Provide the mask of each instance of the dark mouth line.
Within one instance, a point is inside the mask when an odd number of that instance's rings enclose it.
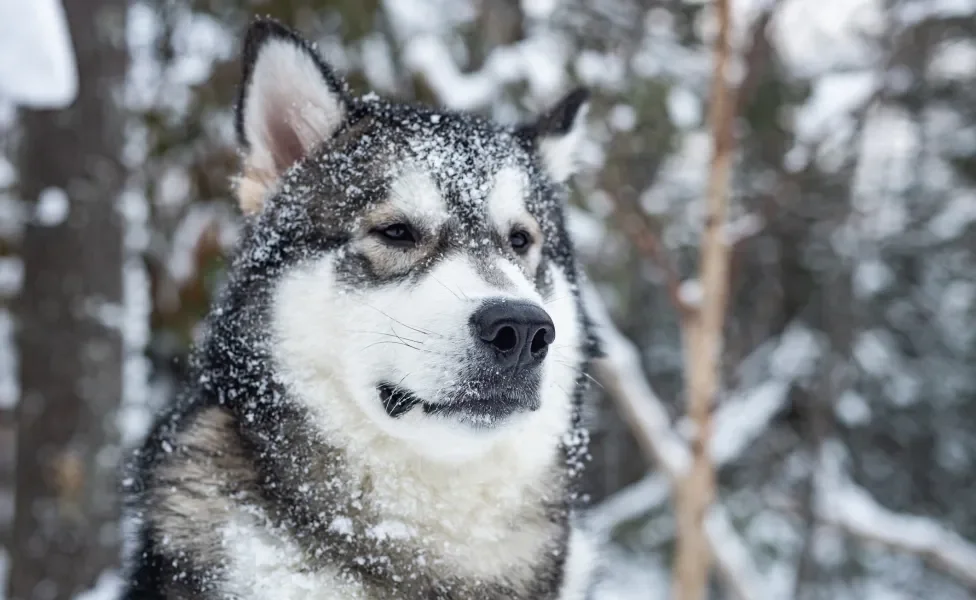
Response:
[[[423,407],[424,414],[432,416],[462,416],[466,419],[481,419],[494,420],[506,418],[517,412],[538,410],[540,404],[538,400],[530,401],[522,401],[512,398],[501,398],[483,399],[479,401],[461,400],[440,404],[428,403],[412,392],[399,386],[384,382],[377,386],[381,401],[385,410],[390,417],[396,419],[406,414],[419,405]]]
[[[398,418],[407,413],[419,404],[426,404],[418,397],[410,391],[400,387],[384,382],[377,386],[383,406],[387,413],[392,418]]]

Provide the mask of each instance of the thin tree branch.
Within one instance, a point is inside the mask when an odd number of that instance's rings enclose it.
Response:
[[[614,325],[604,304],[592,285],[585,284],[582,291],[589,315],[593,319],[597,334],[603,345],[604,356],[594,363],[594,373],[632,430],[643,454],[662,469],[672,490],[686,477],[691,465],[691,454],[684,440],[673,429],[663,403],[644,377],[638,350]],[[724,510],[709,510],[706,531],[706,543],[716,557],[717,570],[725,583],[740,600],[762,600],[767,597],[755,566]],[[646,494],[645,502],[659,499],[660,480],[653,477],[642,489]],[[630,510],[639,510],[633,493],[621,503],[630,503]],[[601,515],[605,524],[608,514]]]
[[[693,459],[691,472],[680,483],[676,500],[678,536],[672,589],[677,600],[703,600],[707,592],[711,559],[704,519],[715,495],[715,471],[708,449],[712,425],[711,410],[719,385],[721,351],[728,291],[729,248],[722,234],[726,219],[728,190],[733,150],[734,93],[726,78],[726,71],[730,58],[729,40],[731,23],[729,0],[716,0],[715,5],[718,22],[718,32],[714,46],[715,62],[712,83],[709,121],[712,129],[713,150],[706,196],[707,214],[703,234],[700,269],[703,297],[701,311],[684,320],[683,332],[688,413],[695,428],[692,444]]]

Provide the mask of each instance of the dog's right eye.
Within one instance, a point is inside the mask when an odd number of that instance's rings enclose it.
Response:
[[[413,228],[406,224],[402,223],[397,223],[377,229],[376,232],[387,244],[399,247],[413,247],[417,242],[417,236]]]

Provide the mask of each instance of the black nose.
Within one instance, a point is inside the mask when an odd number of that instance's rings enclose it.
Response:
[[[545,358],[549,346],[555,339],[555,327],[547,312],[537,305],[528,302],[508,300],[494,300],[484,304],[473,315],[471,320],[476,336],[495,351],[499,364],[504,367],[524,367],[538,364]]]

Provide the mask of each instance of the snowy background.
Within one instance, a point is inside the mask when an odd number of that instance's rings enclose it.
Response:
[[[589,525],[605,539],[612,574],[599,591],[601,600],[667,598],[675,529],[669,491],[687,463],[680,336],[674,295],[692,301],[710,141],[705,121],[715,18],[706,0],[108,0],[0,0],[0,597],[46,600],[110,598],[118,583],[115,466],[146,428],[151,412],[167,395],[219,279],[239,222],[227,181],[237,167],[231,120],[242,32],[253,13],[270,14],[304,31],[356,88],[474,111],[511,123],[548,105],[577,82],[595,90],[590,135],[571,208],[573,233],[586,264],[610,357],[599,370],[588,417],[593,431]],[[728,238],[734,250],[721,391],[710,451],[719,468],[719,500],[707,521],[716,563],[712,597],[752,599],[976,599],[976,0],[732,0],[739,120]],[[627,223],[634,212],[658,251],[642,251]]]

